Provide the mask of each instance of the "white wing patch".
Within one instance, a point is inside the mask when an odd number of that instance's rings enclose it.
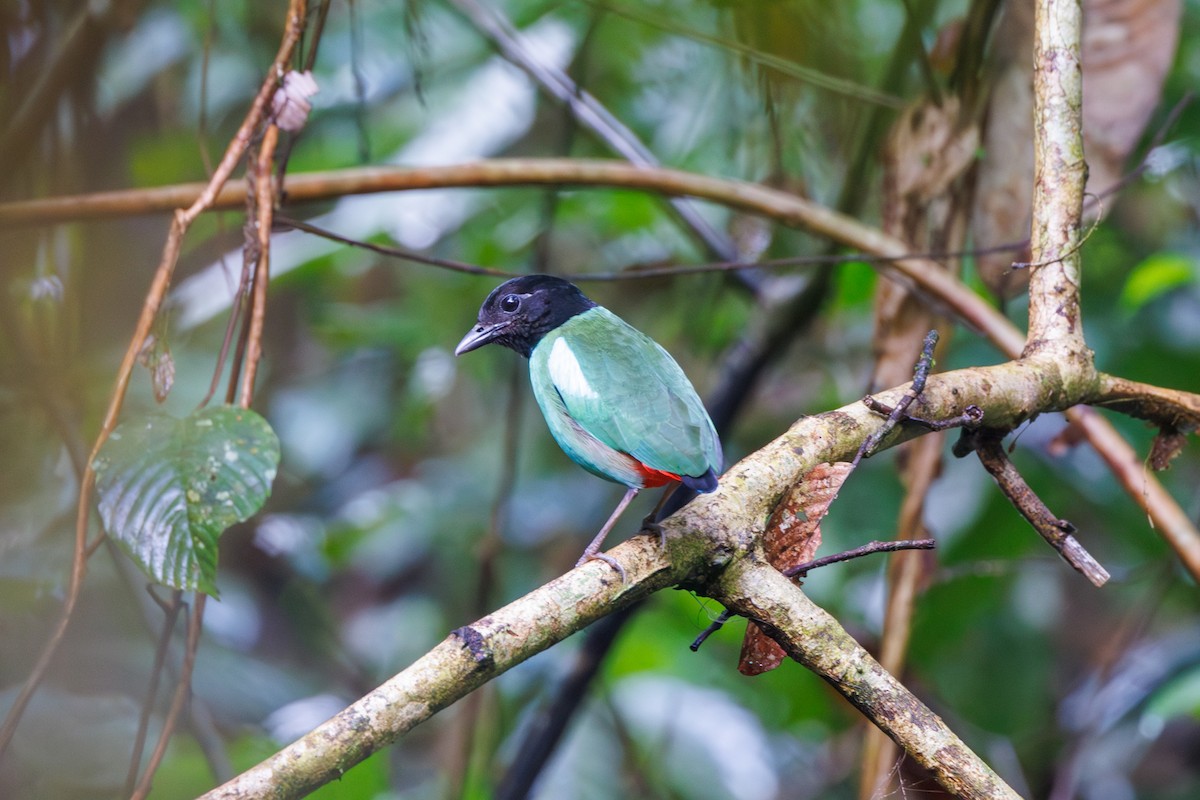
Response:
[[[559,337],[554,343],[547,363],[552,381],[561,394],[586,399],[596,399],[598,395],[588,382],[576,357],[565,338]]]

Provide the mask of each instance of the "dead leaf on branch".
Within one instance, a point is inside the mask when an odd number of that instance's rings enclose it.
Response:
[[[1174,427],[1162,427],[1154,439],[1148,461],[1152,471],[1162,471],[1168,469],[1171,461],[1181,453],[1186,444],[1187,434]]]
[[[175,375],[175,365],[168,345],[165,339],[159,337],[154,334],[149,334],[146,338],[137,357],[138,363],[150,372],[153,390],[156,401],[161,404],[166,400],[173,386]]]
[[[764,536],[764,544],[769,564],[781,571],[812,560],[821,543],[821,523],[851,470],[851,465],[845,462],[819,464],[809,471],[799,483],[793,485],[774,510]],[[747,626],[738,667],[739,672],[746,675],[757,675],[777,668],[786,656],[785,651],[754,622],[750,621]]]

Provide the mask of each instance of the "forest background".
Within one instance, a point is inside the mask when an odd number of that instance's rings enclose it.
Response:
[[[1200,420],[1196,395],[1149,391],[1147,384],[1200,393],[1199,209],[1196,3],[1089,0],[1082,30],[1087,195],[1079,162],[1034,184],[1034,144],[1054,153],[1056,131],[1070,131],[1070,79],[1053,115],[1035,124],[1033,5],[995,2],[474,2],[45,2],[2,5],[4,83],[0,88],[0,635],[0,795],[194,797],[254,766],[446,641],[479,657],[481,689],[339,777],[326,764],[306,779],[319,797],[888,797],[953,789],[964,796],[1011,796],[979,775],[922,750],[920,733],[895,732],[907,755],[866,731],[899,702],[920,699],[1021,797],[1184,798],[1200,794],[1199,459],[1181,440]],[[456,361],[451,352],[501,273],[560,273],[669,348],[709,402],[737,477],[671,529],[665,556],[648,536],[621,547],[632,585],[621,586],[597,563],[556,584],[621,494],[568,462],[544,430],[518,357],[496,349]],[[807,559],[894,537],[936,538],[935,551],[871,556],[813,570],[802,589],[913,693],[870,699],[832,678],[796,627],[780,668],[752,678],[738,672],[743,623],[735,619],[693,652],[688,645],[739,595],[729,581],[781,506],[789,510],[804,471],[761,489],[772,449],[819,441],[844,462],[879,422],[858,400],[909,381],[927,329],[941,331],[936,373],[1007,363],[1024,345],[1005,317],[1070,368],[1085,351],[1116,381],[1077,386],[1040,364],[931,384],[928,409],[947,419],[976,402],[999,431],[970,436],[967,458],[951,453],[959,431],[930,434],[861,462],[820,527],[793,544]],[[160,412],[186,419],[213,398],[257,410],[275,433],[238,427],[245,441],[282,452],[246,473],[274,485],[262,511],[223,534],[211,598],[156,586],[113,543],[113,472],[90,470],[92,447]],[[522,636],[537,656],[509,660],[466,625],[530,593],[578,599],[579,617]],[[1045,545],[988,474],[1008,460],[1111,578],[1089,581]],[[307,124],[284,124],[270,109],[280,78],[310,68],[318,89]],[[152,435],[142,452],[103,451],[110,462],[183,470],[187,453],[161,454]],[[765,512],[743,531],[715,523],[756,502]],[[334,762],[352,764],[399,733],[394,729]],[[1056,413],[1084,398],[1122,412]],[[1079,306],[1059,280],[1083,265]],[[1075,203],[1085,223],[1054,228]],[[1073,53],[1068,24],[1051,53]],[[964,389],[956,409],[937,386]],[[601,616],[588,633],[550,645]],[[1031,212],[1045,233],[1030,243]]]

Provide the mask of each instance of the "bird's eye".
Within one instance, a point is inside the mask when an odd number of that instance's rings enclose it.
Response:
[[[503,298],[500,303],[500,308],[507,313],[513,313],[520,307],[520,298],[514,294],[510,294]]]

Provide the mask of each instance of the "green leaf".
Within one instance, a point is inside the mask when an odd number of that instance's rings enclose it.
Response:
[[[108,532],[153,580],[172,588],[215,594],[218,537],[229,527],[252,516],[267,500],[280,457],[279,441],[267,422],[255,412],[230,406],[208,407],[181,419],[158,414],[118,425],[94,461],[101,517]]]
[[[1157,297],[1192,281],[1196,269],[1191,258],[1179,253],[1159,252],[1151,255],[1137,265],[1131,272],[1121,292],[1120,302],[1123,307],[1129,310],[1136,310]]]

